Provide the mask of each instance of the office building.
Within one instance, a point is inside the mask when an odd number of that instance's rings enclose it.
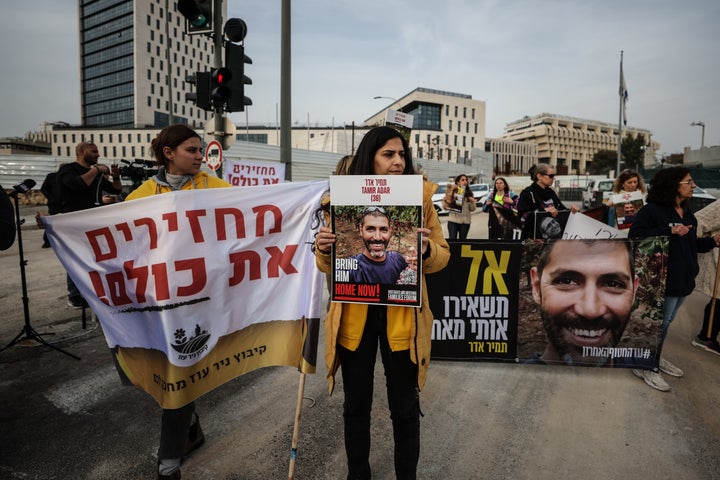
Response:
[[[364,121],[363,127],[384,124],[388,108],[413,115],[413,126],[409,143],[415,157],[471,165],[472,149],[484,150],[486,124],[485,120],[486,106],[484,101],[473,100],[471,95],[418,87],[401,98],[375,97],[379,100],[386,98],[394,101]]]
[[[208,70],[213,62],[213,43],[210,37],[203,35],[186,35],[184,17],[176,11],[176,0],[78,0],[80,57],[81,123],[84,127],[127,128],[163,127],[171,123],[186,123],[200,127],[210,118],[208,113],[185,100],[185,95],[195,88],[184,80],[188,74]]]
[[[532,117],[527,116],[506,125],[505,132],[498,138],[513,141],[537,143],[537,158],[539,162],[554,164],[560,174],[584,174],[596,153],[601,150],[617,151],[618,143],[618,126],[608,123],[547,113],[542,113]],[[651,140],[651,131],[632,127],[623,127],[622,131],[623,137],[630,135],[634,138],[641,134],[648,143],[645,153],[645,163],[652,162],[655,153],[659,148],[659,143]]]

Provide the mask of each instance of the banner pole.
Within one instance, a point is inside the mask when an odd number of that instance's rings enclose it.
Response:
[[[713,317],[715,312],[716,299],[717,297],[720,280],[720,254],[718,260],[716,267],[716,272],[714,285],[712,294],[711,299],[711,303],[709,312],[708,325],[706,333],[706,338],[710,339],[711,337],[713,321]]]
[[[300,422],[306,375],[306,373],[302,372],[300,378],[298,389],[296,408],[294,426],[291,449],[290,463],[289,467],[288,480],[294,480],[294,472],[295,462],[297,455],[297,449],[300,425]]]

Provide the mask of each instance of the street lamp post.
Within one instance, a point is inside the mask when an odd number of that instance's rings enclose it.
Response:
[[[388,99],[394,101],[392,102],[397,102],[397,99],[392,97],[382,96],[374,96],[373,99]]]
[[[701,137],[701,149],[705,148],[704,147],[704,138],[705,126],[704,122],[700,121],[695,121],[690,124],[690,126],[699,126],[702,128]]]

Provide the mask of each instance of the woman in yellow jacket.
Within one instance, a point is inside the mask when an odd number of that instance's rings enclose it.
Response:
[[[200,137],[194,130],[185,125],[177,124],[162,129],[151,143],[151,151],[159,166],[157,174],[146,181],[126,197],[126,201],[149,196],[183,190],[231,187],[224,180],[200,171],[203,159]],[[158,453],[158,480],[175,480],[181,478],[180,465],[183,458],[193,450],[203,444],[204,438],[195,409],[195,401],[177,409],[163,409],[161,423],[160,445]]]
[[[334,387],[334,375],[341,368],[345,398],[343,409],[346,451],[348,463],[348,479],[372,479],[369,461],[370,441],[370,416],[372,403],[375,359],[379,344],[385,372],[388,400],[393,427],[395,445],[394,464],[397,479],[415,479],[420,447],[419,420],[420,416],[419,391],[424,385],[430,358],[431,334],[433,315],[430,310],[425,283],[423,278],[421,307],[386,306],[332,302],[325,321],[326,343],[325,355],[331,394]],[[397,130],[384,126],[371,129],[360,142],[349,175],[390,175],[415,174],[406,141]],[[431,201],[436,185],[424,181],[423,202],[423,228],[417,229],[422,235],[422,274],[437,272],[447,265],[450,253],[438,217]],[[319,269],[326,273],[331,271],[331,250],[336,238],[329,227],[320,227],[316,240],[316,262]]]

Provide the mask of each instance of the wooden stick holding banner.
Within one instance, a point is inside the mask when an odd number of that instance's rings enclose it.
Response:
[[[297,455],[297,449],[300,426],[301,413],[303,400],[306,374],[301,372],[298,390],[296,408],[291,450],[290,463],[289,467],[288,480],[294,480],[294,475],[295,462]]]
[[[720,255],[718,255],[718,261],[716,267],[716,272],[713,290],[711,298],[711,304],[709,312],[708,325],[706,333],[706,338],[711,339],[713,321],[715,310],[716,301],[720,282]]]

